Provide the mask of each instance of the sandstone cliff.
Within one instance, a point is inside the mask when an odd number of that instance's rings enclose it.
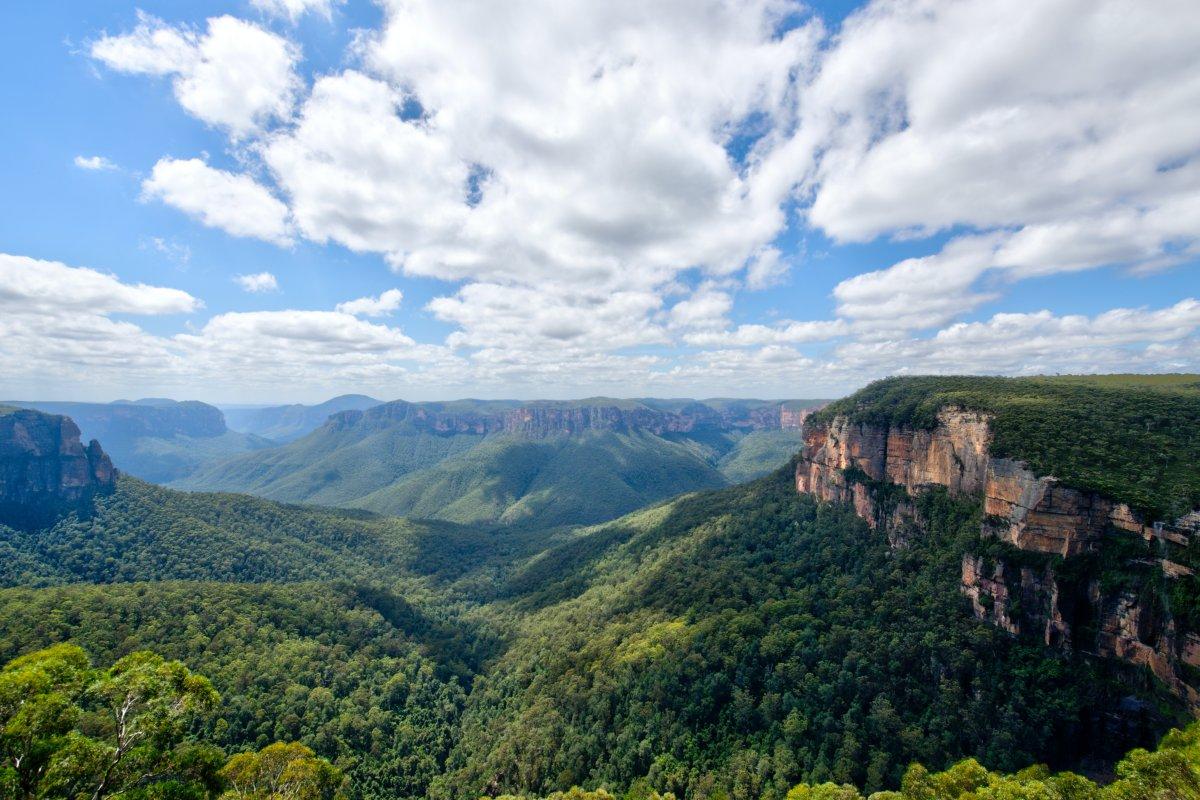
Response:
[[[81,443],[79,429],[70,418],[30,410],[0,409],[0,523],[14,527],[29,528],[48,524],[59,514],[84,507],[97,494],[110,492],[115,484],[116,473],[109,458],[94,439],[86,447]]]
[[[442,404],[394,401],[363,410],[344,411],[330,416],[326,426],[338,430],[360,425],[385,425],[404,421],[420,429],[442,434],[467,433],[481,434],[506,433],[533,438],[578,434],[591,430],[630,432],[640,430],[659,435],[670,433],[688,433],[705,428],[721,430],[771,430],[799,428],[812,409],[793,410],[781,405],[767,405],[751,408],[720,409],[697,402],[687,404],[676,410],[666,410],[642,405],[613,402],[578,403],[542,401],[513,407],[480,411],[444,408]]]
[[[849,503],[869,525],[886,529],[893,544],[899,546],[922,525],[913,499],[933,487],[943,487],[951,496],[982,504],[981,543],[996,540],[1010,547],[1014,557],[963,553],[961,585],[975,615],[1014,635],[1034,637],[1048,646],[1077,650],[1145,666],[1178,695],[1200,706],[1200,693],[1184,674],[1200,663],[1200,633],[1180,632],[1161,586],[1195,574],[1183,561],[1190,541],[1200,535],[1200,513],[1169,521],[1145,519],[1125,504],[1063,484],[1053,476],[1034,474],[1023,462],[991,456],[991,419],[985,414],[952,407],[940,410],[933,429],[853,422],[844,415],[807,428],[795,473],[796,488],[826,501]],[[1131,578],[1120,588],[1106,588],[1096,565],[1106,556],[1131,549],[1140,555],[1118,565]]]

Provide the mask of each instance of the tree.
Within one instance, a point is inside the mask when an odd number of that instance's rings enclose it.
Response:
[[[276,742],[255,753],[240,753],[232,756],[220,774],[229,786],[222,800],[330,800],[341,795],[339,791],[344,782],[344,774],[325,760],[316,757],[312,750],[302,744]]]
[[[0,757],[4,758],[0,772],[0,785],[4,796],[34,797],[53,754],[63,746],[80,713],[77,699],[92,677],[87,657],[83,650],[71,645],[60,644],[13,660],[0,673]]]
[[[184,742],[185,726],[195,715],[215,708],[218,696],[206,679],[190,672],[183,664],[146,652],[133,653],[96,675],[82,649],[68,645],[58,645],[11,661],[0,674],[0,742],[5,760],[2,783],[15,796],[101,800],[135,786],[144,796],[203,796],[216,790],[215,776],[224,758],[218,749],[202,743]]]

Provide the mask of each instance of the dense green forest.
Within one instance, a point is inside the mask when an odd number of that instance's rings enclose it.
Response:
[[[543,794],[577,785],[623,792],[638,786],[691,798],[782,798],[798,781],[852,783],[874,790],[897,787],[910,761],[941,768],[970,755],[992,769],[1014,770],[1039,760],[1057,766],[1102,765],[1129,746],[1148,743],[1182,712],[1143,672],[1060,655],[1011,639],[965,614],[957,586],[958,559],[978,531],[978,510],[936,494],[924,499],[930,532],[899,552],[847,510],[796,495],[786,469],[754,483],[682,498],[597,527],[553,532],[484,531],[275,504],[231,495],[188,495],[124,479],[89,519],[69,518],[35,536],[5,531],[5,544],[45,587],[0,590],[0,657],[12,657],[59,642],[79,643],[104,662],[149,648],[207,675],[224,700],[203,728],[206,738],[229,752],[296,740],[345,771],[350,798],[456,798],[508,792]],[[1131,695],[1141,696],[1140,711],[1115,724],[1110,712]]]
[[[199,800],[220,796],[225,800],[333,800],[341,797],[344,774],[302,744],[276,742],[257,752],[242,751],[229,758],[191,726],[203,721],[219,707],[220,697],[208,680],[177,661],[169,661],[150,651],[133,652],[105,668],[92,667],[84,650],[72,645],[58,645],[16,658],[0,670],[0,794],[6,798],[168,800]]]
[[[1171,520],[1200,506],[1200,383],[1200,375],[1107,375],[1021,378],[921,376],[880,380],[814,414],[815,423],[846,413],[853,421],[933,427],[939,409],[954,406],[993,414],[993,455],[1024,460],[1038,475],[1054,475],[1068,485],[1098,492],[1128,504],[1160,520]]]
[[[424,522],[381,517],[365,512],[282,505],[243,495],[225,494],[192,494],[169,490],[122,475],[114,494],[97,498],[91,513],[69,515],[47,530],[19,531],[0,525],[0,586],[37,585],[79,581],[100,583],[155,580],[266,581],[326,580],[346,577],[384,579],[410,571],[424,572],[460,568],[468,554],[475,553],[501,559],[509,552],[498,534],[436,521]]]
[[[241,749],[229,755],[213,742],[212,717],[222,714],[224,700],[206,677],[191,671],[184,663],[144,650],[127,654],[109,667],[93,667],[86,652],[77,646],[60,644],[13,659],[0,670],[0,790],[5,798],[183,800],[342,800],[349,785],[344,772],[299,742],[276,741],[259,749]],[[1030,766],[1012,775],[989,770],[974,759],[966,759],[941,772],[931,772],[919,763],[908,766],[897,790],[871,793],[871,800],[1184,800],[1200,796],[1200,722],[1185,729],[1171,731],[1153,752],[1137,748],[1116,764],[1114,780],[1102,786],[1077,773],[1052,773],[1044,766]],[[827,782],[818,784],[799,783],[788,790],[785,800],[862,800],[863,796],[853,785]],[[547,800],[617,800],[607,789],[586,790],[575,787],[549,795]],[[660,793],[640,779],[621,795],[626,800],[676,800],[673,792]],[[497,800],[526,800],[525,796],[504,795]],[[393,764],[395,771],[412,767],[412,762]]]
[[[909,531],[872,530],[853,510],[795,493],[792,464],[746,484],[680,496],[592,527],[473,526],[280,503],[234,494],[188,494],[121,476],[114,491],[41,530],[0,529],[0,661],[30,657],[43,648],[83,647],[95,665],[137,664],[155,674],[205,677],[195,713],[167,724],[159,747],[142,762],[154,770],[130,779],[120,797],[193,800],[224,791],[229,797],[277,800],[274,795],[252,794],[247,777],[296,761],[298,774],[338,776],[319,785],[353,800],[512,796],[697,800],[852,800],[868,792],[879,798],[1193,798],[1195,730],[1168,738],[1154,755],[1136,751],[1112,771],[1130,748],[1150,746],[1191,717],[1149,670],[1051,649],[975,620],[959,590],[962,554],[994,552],[1003,543],[981,538],[981,504],[940,491],[920,493]],[[868,418],[926,424],[940,403],[985,407],[998,416],[997,440],[1024,404],[1067,424],[1080,415],[1109,413],[1142,426],[1128,440],[1163,449],[1149,496],[1184,503],[1192,476],[1176,463],[1191,447],[1187,431],[1168,442],[1164,434],[1188,414],[1196,392],[1186,380],[1145,386],[1066,380],[939,379],[883,382],[833,409]],[[88,665],[78,651],[57,649],[81,676],[53,699],[69,721],[53,725],[39,754],[51,771],[0,779],[42,798],[86,796],[87,769],[67,774],[61,754],[111,752],[111,729],[91,688],[122,669]],[[1063,475],[1136,469],[1142,456],[1083,464],[1091,439],[1069,446],[1070,436],[1039,445]],[[1140,579],[1121,548],[1078,561],[1106,581]],[[1194,578],[1175,580],[1169,601],[1180,631],[1194,630]],[[1052,777],[1039,763],[1104,779],[1105,789],[1073,777]],[[593,489],[580,462],[580,499]],[[3,746],[23,741],[19,719]],[[1121,407],[1119,398],[1146,399],[1136,410]]]

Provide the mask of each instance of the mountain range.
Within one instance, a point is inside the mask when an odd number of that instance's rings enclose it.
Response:
[[[544,797],[576,785],[626,798],[859,798],[853,785],[906,798],[1183,798],[1200,784],[1200,768],[1172,733],[1161,756],[1134,750],[1104,793],[1078,775],[1053,778],[1035,762],[1111,780],[1117,758],[1196,718],[1200,696],[1200,375],[1025,378],[916,377],[884,380],[805,416],[801,440],[786,463],[752,482],[678,495],[593,525],[537,527],[406,520],[362,510],[291,505],[230,493],[180,492],[113,472],[100,443],[84,445],[70,419],[28,410],[0,411],[0,658],[4,661],[61,641],[81,645],[103,664],[147,647],[209,676],[223,700],[189,735],[233,752],[298,740],[345,771],[348,798]],[[590,400],[576,403],[389,404],[336,414],[322,429],[390,431],[399,423],[413,436],[517,438],[528,445],[613,436],[683,444],[783,430],[753,427],[764,406]],[[1015,773],[1028,791],[999,793],[1001,778],[989,770]],[[581,472],[582,495],[595,473]]]
[[[463,523],[495,523],[542,527],[603,521],[681,492],[718,487],[760,476],[784,463],[799,446],[803,418],[823,401],[670,400],[593,398],[579,401],[465,401],[418,403],[398,401],[332,414],[318,430],[280,447],[246,454],[206,466],[172,484],[190,490],[247,492],[275,500],[361,508],[382,513],[448,520]]]
[[[321,426],[331,414],[348,410],[364,410],[383,402],[364,395],[349,394],[335,397],[315,405],[293,404],[263,407],[221,406],[227,425],[233,430],[262,437],[280,443],[286,443],[302,436]]]

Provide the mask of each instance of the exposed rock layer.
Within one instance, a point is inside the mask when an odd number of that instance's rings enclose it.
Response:
[[[116,473],[109,458],[94,439],[86,448],[82,445],[78,428],[70,418],[28,410],[1,410],[0,415],[0,523],[25,528],[46,524],[58,514],[85,506],[95,494],[111,491],[114,486]]]
[[[388,424],[405,421],[419,428],[442,434],[465,433],[483,434],[508,433],[537,438],[596,430],[627,432],[641,430],[658,435],[669,433],[687,433],[704,427],[745,430],[797,429],[813,409],[792,410],[778,404],[748,409],[724,410],[698,403],[688,404],[678,411],[667,411],[646,407],[597,404],[535,403],[490,413],[482,412],[444,411],[430,405],[395,401],[364,410],[351,410],[332,415],[326,424],[336,430],[362,424]]]
[[[1052,476],[1038,476],[1017,460],[990,457],[990,419],[984,414],[947,407],[940,412],[934,429],[854,423],[842,415],[827,425],[809,426],[795,472],[796,489],[827,501],[848,503],[873,527],[886,527],[893,544],[905,540],[899,529],[919,525],[911,498],[933,486],[945,487],[952,496],[979,499],[984,513],[982,535],[996,537],[1022,551],[1071,558],[1101,550],[1107,537],[1137,535],[1158,544],[1158,548],[1186,547],[1191,537],[1200,534],[1200,515],[1194,512],[1169,524],[1144,520],[1127,506],[1095,493],[1068,487]],[[1183,680],[1180,664],[1200,664],[1200,635],[1178,635],[1168,610],[1127,591],[1105,595],[1096,577],[1080,585],[1066,585],[1055,573],[1048,558],[1040,569],[966,553],[962,562],[961,585],[975,615],[1015,635],[1032,636],[1053,647],[1077,649],[1147,667],[1175,693],[1198,705],[1200,694]],[[1194,574],[1189,567],[1166,558],[1151,558],[1129,564],[1130,570],[1149,566],[1170,580]]]

